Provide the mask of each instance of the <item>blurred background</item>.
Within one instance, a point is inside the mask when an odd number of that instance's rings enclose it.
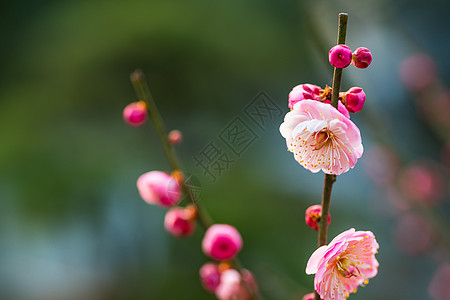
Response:
[[[114,1],[27,0],[3,2],[1,23],[2,43],[0,50],[0,233],[0,300],[195,299],[215,299],[200,286],[197,269],[208,260],[199,249],[203,232],[200,228],[191,239],[176,240],[163,229],[164,209],[142,202],[134,185],[140,174],[152,170],[169,170],[151,125],[131,129],[122,120],[122,108],[136,99],[128,75],[137,67],[146,73],[151,89],[169,129],[182,129],[185,141],[176,148],[187,172],[192,174],[202,203],[217,222],[233,224],[245,238],[240,260],[256,276],[264,299],[299,299],[312,290],[313,277],[305,274],[306,263],[316,244],[317,235],[304,224],[305,208],[320,202],[324,173],[312,174],[295,162],[278,130],[287,109],[287,95],[294,86],[304,82],[331,86],[332,69],[327,60],[328,50],[335,44],[338,12],[349,13],[347,44],[352,48],[369,47],[375,59],[366,71],[350,67],[344,70],[342,90],[359,85],[367,94],[365,109],[351,118],[361,129],[365,152],[354,169],[338,178],[332,194],[330,238],[351,227],[374,232],[381,247],[377,256],[380,263],[379,274],[350,299],[450,299],[449,186],[450,156],[450,37],[449,1],[326,0],[277,1]],[[194,160],[211,141],[234,160],[214,180]],[[220,135],[237,116],[255,133],[251,144],[237,155],[224,144]],[[264,119],[263,127],[247,113],[261,96],[279,109]]]

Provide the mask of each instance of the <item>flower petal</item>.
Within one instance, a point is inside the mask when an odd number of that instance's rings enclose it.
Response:
[[[318,269],[318,265],[323,256],[328,249],[328,246],[322,246],[315,250],[315,251],[311,256],[308,261],[306,269],[306,274],[311,275],[309,274],[314,274],[316,273]]]

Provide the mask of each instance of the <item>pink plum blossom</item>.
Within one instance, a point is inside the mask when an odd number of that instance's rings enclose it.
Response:
[[[362,88],[356,87],[351,87],[347,92],[341,93],[342,95],[342,102],[347,110],[352,113],[354,113],[358,112],[363,108],[366,96]]]
[[[308,207],[305,212],[305,221],[307,225],[311,228],[315,230],[319,230],[319,223],[322,213],[322,206],[320,205],[315,205]],[[331,220],[331,216],[332,215],[328,214],[328,219],[327,223],[330,224]]]
[[[213,293],[216,291],[217,287],[220,283],[221,279],[221,273],[220,273],[218,265],[210,262],[205,264],[200,268],[199,273],[200,275],[200,279],[204,288],[208,291]]]
[[[123,117],[126,123],[130,125],[131,126],[136,127],[140,126],[146,122],[147,118],[147,106],[145,102],[144,101],[140,101],[138,102],[134,102],[129,104],[124,108],[123,113]]]
[[[372,60],[372,55],[369,49],[364,47],[359,47],[353,52],[352,59],[352,63],[355,67],[362,68],[362,69],[366,68],[371,64]]]
[[[331,65],[337,68],[344,68],[348,66],[351,63],[352,59],[352,52],[351,50],[348,46],[340,44],[331,48],[329,52],[329,61]]]
[[[193,234],[195,230],[196,223],[195,222],[195,218],[192,218],[191,210],[179,207],[174,207],[169,209],[166,213],[164,221],[164,226],[167,231],[176,237],[187,237]]]
[[[216,295],[219,300],[248,300],[252,299],[252,295],[249,292],[255,293],[258,288],[255,280],[251,272],[245,269],[241,270],[241,275],[237,270],[233,269],[229,269],[224,271],[221,275],[221,281],[219,285],[216,290]]]
[[[356,292],[357,287],[368,283],[368,279],[372,278],[378,273],[378,262],[375,257],[379,246],[373,233],[369,231],[356,231],[352,228],[342,233],[333,239],[327,246],[323,246],[317,249],[312,255],[307,263],[306,274],[315,274],[314,283],[315,288],[321,298],[327,300],[331,299],[342,300],[346,299],[351,292]]]
[[[204,236],[202,243],[203,252],[207,255],[217,260],[226,260],[231,259],[241,250],[243,243],[242,238],[237,229],[230,225],[224,224],[214,224],[208,228]]]
[[[166,207],[176,205],[180,201],[181,195],[181,190],[180,186],[176,180],[166,172],[158,171],[151,171],[141,175],[137,181],[137,187],[140,195],[142,199],[148,203]]]
[[[312,100],[320,100],[322,97],[321,93],[322,95],[323,90],[318,86],[310,84],[302,84],[295,86],[289,94],[288,99],[289,103],[288,105],[291,110],[293,109],[294,104],[300,101],[309,99]]]
[[[312,100],[304,100],[294,104],[294,109],[286,114],[284,121],[280,127],[280,133],[286,140],[288,151],[293,153],[296,160],[307,169],[315,173],[321,170],[325,173],[339,175],[346,172],[355,166],[358,158],[360,158],[363,152],[363,147],[361,140],[360,132],[356,125],[332,106],[328,104]]]

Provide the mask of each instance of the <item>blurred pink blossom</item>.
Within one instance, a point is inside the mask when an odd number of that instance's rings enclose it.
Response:
[[[147,106],[145,102],[144,101],[140,101],[138,102],[134,102],[129,104],[124,108],[123,113],[123,117],[126,123],[130,125],[131,126],[136,127],[140,126],[146,122],[147,118]]]
[[[208,228],[204,236],[202,243],[202,247],[205,254],[217,260],[226,260],[231,259],[241,250],[243,243],[241,236],[235,227],[225,224],[214,224]]]
[[[438,168],[432,164],[424,161],[412,164],[403,169],[399,175],[399,187],[403,194],[413,200],[426,204],[437,204],[442,200],[444,183]]]
[[[317,249],[311,256],[307,264],[306,271],[307,274],[315,274],[314,283],[316,290],[322,299],[330,299],[343,300],[347,298],[351,292],[355,292],[359,285],[367,284],[369,279],[375,277],[378,271],[378,262],[375,257],[379,246],[373,233],[369,231],[356,231],[352,228],[335,237],[327,246],[323,246]]]
[[[180,201],[181,197],[181,189],[177,181],[171,176],[168,173],[160,171],[150,171],[140,176],[137,181],[137,187],[141,197],[145,201],[150,204],[154,204],[166,207],[176,205]]]
[[[436,66],[433,60],[427,55],[423,53],[418,53],[413,55],[412,55],[403,60],[400,66],[400,75],[401,79],[406,87],[411,90],[415,92],[421,91],[431,85],[435,79],[436,75]]]
[[[302,300],[313,300],[315,299],[315,295],[314,293],[310,293],[305,295],[302,297]]]
[[[447,262],[440,265],[438,269],[432,278],[428,288],[428,292],[433,300],[450,300],[450,263]]]
[[[218,285],[220,284],[221,276],[218,265],[210,262],[205,264],[200,268],[199,273],[201,282],[204,288],[208,291],[214,293],[216,290]]]
[[[193,219],[190,210],[184,208],[178,207],[174,207],[169,209],[166,213],[164,221],[164,226],[167,231],[176,237],[186,237],[190,236],[194,233],[196,225],[195,219]]]
[[[393,150],[386,146],[377,145],[371,148],[366,152],[364,161],[365,169],[368,175],[376,184],[381,186],[385,186],[393,182],[396,174],[399,167],[399,159],[396,154]]]
[[[328,174],[341,174],[346,172],[355,166],[357,159],[363,154],[363,147],[361,140],[360,132],[357,126],[332,106],[328,104],[312,100],[304,100],[294,104],[294,109],[286,114],[284,121],[280,127],[280,132],[286,140],[288,151],[293,152],[296,160],[307,169],[315,173],[321,170]]]
[[[434,231],[432,225],[425,219],[413,213],[407,213],[402,215],[398,218],[398,222],[394,229],[393,236],[394,241],[398,249],[404,253],[411,255],[416,255],[424,253],[430,249],[434,242]]]
[[[250,271],[243,269],[242,272],[242,276],[237,270],[229,269],[224,271],[221,275],[221,281],[219,285],[216,290],[216,295],[219,300],[249,300],[253,298],[247,289],[251,292],[257,292],[257,285],[255,280],[253,276]]]
[[[171,130],[168,135],[168,139],[169,143],[173,145],[177,145],[181,143],[183,139],[183,136],[181,131],[179,130]]]

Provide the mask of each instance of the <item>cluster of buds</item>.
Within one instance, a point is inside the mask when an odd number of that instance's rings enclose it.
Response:
[[[363,69],[368,67],[372,61],[372,57],[371,53],[368,48],[362,47],[357,48],[352,54],[351,50],[347,45],[340,44],[331,48],[329,52],[329,61],[331,65],[337,68],[344,68],[348,66],[352,63],[355,67]]]
[[[234,258],[242,248],[243,244],[242,237],[236,228],[227,224],[214,224],[208,228],[204,236],[202,243],[203,252],[210,257],[220,262],[218,263],[209,262],[203,265],[199,271],[202,284],[207,291],[214,293],[219,300],[231,300],[235,299],[242,300],[248,300],[253,298],[252,295],[256,294],[258,289],[257,284],[252,273],[244,268],[240,271],[233,268],[230,260]]]
[[[171,234],[176,237],[186,237],[192,235],[195,230],[195,223],[197,215],[197,208],[193,205],[188,205],[186,208],[175,206],[180,202],[182,193],[181,188],[183,177],[180,171],[176,171],[171,174],[161,171],[151,171],[141,175],[137,181],[137,188],[142,199],[146,202],[153,205],[169,208],[165,215],[164,224],[165,229]]]
[[[200,276],[202,284],[206,290],[214,293],[219,300],[249,300],[254,298],[258,288],[255,280],[251,272],[245,269],[231,268],[235,264],[233,260],[243,247],[243,241],[241,235],[235,227],[227,224],[215,224],[208,227],[202,241],[202,249],[205,255],[217,261],[217,263],[208,262],[200,268]],[[189,237],[194,233],[199,212],[196,203],[190,204],[185,207],[178,206],[182,199],[182,189],[185,179],[182,171],[176,170],[170,174],[163,171],[152,171],[142,174],[138,179],[136,185],[141,198],[149,204],[167,208],[164,220],[164,229],[176,238]],[[126,123],[133,127],[143,126],[148,117],[148,108],[144,100],[128,104],[123,111],[123,117]],[[181,143],[183,139],[182,133],[178,130],[172,130],[167,136],[167,142],[171,145],[176,145]]]
[[[215,294],[219,300],[234,300],[232,299],[247,300],[252,299],[251,293],[257,293],[258,287],[253,275],[250,271],[243,269],[240,272],[232,268],[228,262],[224,262],[218,263],[208,262],[201,267],[199,271],[200,279],[205,290]]]
[[[332,88],[327,85],[324,89],[316,85],[310,84],[301,84],[296,86],[295,86],[289,94],[288,106],[292,110],[295,104],[300,101],[305,100],[314,100],[325,103],[331,103]],[[339,93],[338,111],[348,118],[350,118],[349,112],[354,113],[359,112],[363,108],[366,96],[362,88],[356,87],[351,87],[348,91]]]

